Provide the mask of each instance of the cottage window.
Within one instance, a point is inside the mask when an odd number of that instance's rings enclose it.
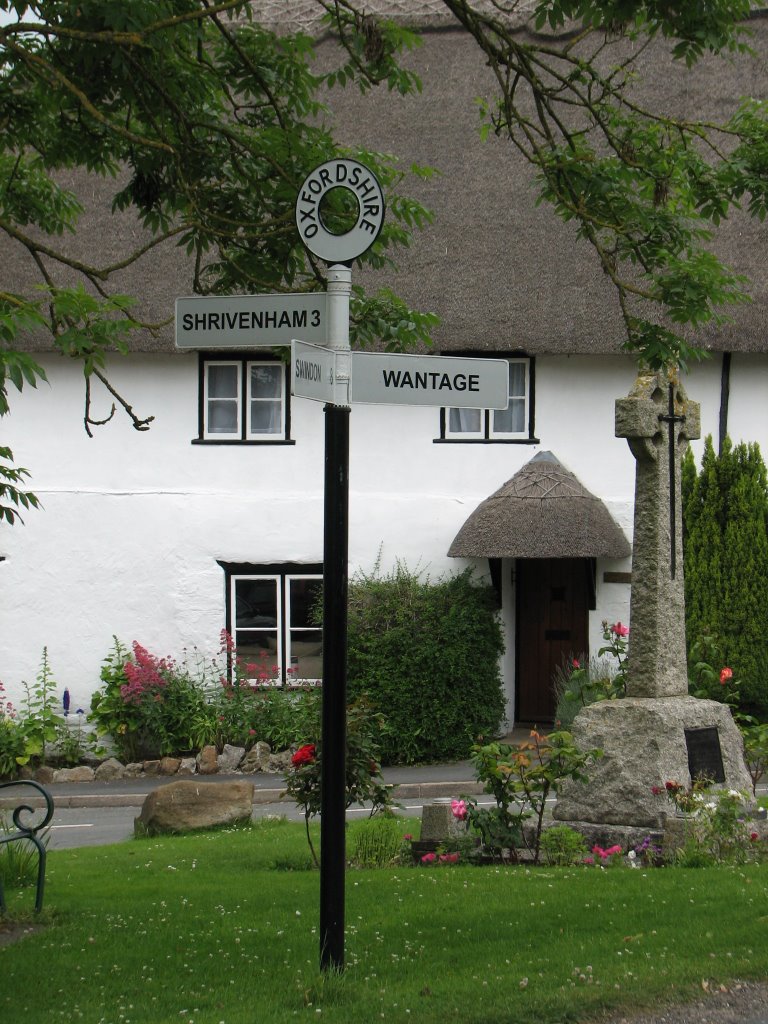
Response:
[[[276,685],[303,685],[320,683],[322,676],[322,626],[316,620],[322,589],[321,565],[310,566],[278,564],[260,566],[224,565],[227,576],[227,629],[234,642],[241,667],[247,678]]]
[[[289,443],[289,400],[286,382],[286,364],[274,359],[255,360],[242,357],[210,358],[202,357],[200,365],[200,417],[198,441],[225,443]]]
[[[509,407],[505,410],[444,408],[441,412],[441,424],[440,440],[465,442],[474,441],[486,442],[497,441],[508,441],[530,443],[535,440],[533,436],[533,408],[532,393],[533,371],[532,360],[524,357],[508,358]],[[474,356],[478,353],[467,353]]]

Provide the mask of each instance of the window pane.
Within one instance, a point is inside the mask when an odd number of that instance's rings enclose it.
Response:
[[[520,398],[511,398],[507,410],[496,410],[493,414],[493,433],[524,433],[526,429],[525,418],[525,400]]]
[[[215,398],[238,398],[238,387],[239,367],[232,365],[224,365],[208,364],[207,368],[208,382],[208,396]]]
[[[251,398],[265,398],[269,399],[280,398],[282,394],[283,369],[282,364],[263,365],[251,364],[250,370]]]
[[[239,670],[243,677],[255,683],[264,683],[274,680],[279,681],[280,673],[277,645],[278,638],[277,631],[235,630],[235,639]]]
[[[230,434],[239,432],[238,419],[238,407],[237,402],[217,400],[208,401],[208,420],[207,429],[209,433],[226,433]]]
[[[322,580],[314,578],[294,578],[289,578],[289,620],[291,628],[317,626],[322,614],[322,607],[318,611],[317,607],[322,598]],[[314,611],[317,617],[313,616]]]
[[[462,409],[450,408],[448,430],[452,433],[459,433],[464,432],[479,433],[482,429],[481,425],[482,421],[482,410],[476,409]]]
[[[237,629],[261,629],[272,627],[276,629],[278,624],[277,581],[273,579],[236,579],[235,584],[235,623]]]
[[[250,411],[250,430],[251,434],[260,433],[282,433],[282,411],[281,404],[277,402],[252,401]]]
[[[525,397],[526,389],[526,365],[521,362],[509,362],[509,393],[510,397]]]
[[[322,679],[323,650],[321,630],[290,630],[290,661],[288,677],[289,682],[298,682],[309,679]]]

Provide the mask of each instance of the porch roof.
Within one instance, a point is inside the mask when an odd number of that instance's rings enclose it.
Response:
[[[600,499],[587,490],[572,472],[566,469],[551,452],[539,452],[513,477],[480,504],[461,527],[448,550],[449,557],[508,557],[535,558],[626,557],[631,554],[631,545]]]

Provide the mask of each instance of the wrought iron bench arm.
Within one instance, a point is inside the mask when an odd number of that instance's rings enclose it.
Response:
[[[27,840],[35,846],[38,852],[38,866],[35,911],[39,913],[42,908],[46,865],[46,848],[38,834],[48,825],[52,818],[54,811],[53,799],[46,789],[38,783],[30,780],[14,780],[7,782],[0,782],[0,790],[16,786],[24,786],[37,790],[44,798],[46,811],[43,819],[33,825],[24,823],[22,816],[34,814],[36,809],[27,804],[21,803],[12,810],[12,823],[16,830],[7,834],[0,834],[0,846],[16,841]],[[0,875],[0,913],[7,911],[2,880]]]

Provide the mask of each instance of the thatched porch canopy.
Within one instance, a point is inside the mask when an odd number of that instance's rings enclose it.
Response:
[[[454,539],[448,551],[449,557],[516,558],[590,558],[598,557],[621,558],[631,555],[631,545],[601,500],[587,490],[573,474],[563,466],[551,452],[541,452],[528,462],[519,472],[479,505],[466,521]]]

